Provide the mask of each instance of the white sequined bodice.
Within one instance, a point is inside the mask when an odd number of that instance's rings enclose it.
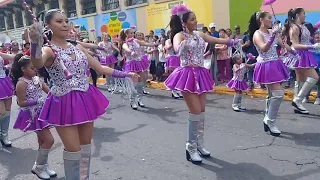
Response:
[[[183,33],[185,36],[186,37],[185,42],[186,44],[182,47],[181,48],[179,53],[180,55],[181,66],[196,66],[203,67],[204,63],[204,60],[203,53],[205,50],[205,42],[200,36],[198,33],[199,32],[194,32],[193,35],[187,33]]]
[[[6,76],[4,64],[4,60],[0,55],[0,78],[5,78]]]
[[[105,50],[106,51],[102,50],[98,50],[101,54],[103,58],[108,57],[112,55],[113,55],[112,43],[110,42],[106,42],[102,41],[104,42],[99,42],[98,46],[103,47]]]
[[[246,69],[245,63],[241,63],[239,68],[238,71],[233,71],[233,78],[231,79],[240,81],[244,80],[245,73],[247,72],[247,67]]]
[[[48,72],[53,83],[53,85],[51,89],[51,93],[56,96],[61,96],[65,95],[71,91],[75,90],[84,92],[88,90],[89,86],[89,81],[88,83],[86,72],[88,68],[88,62],[87,58],[83,52],[78,48],[70,44],[70,48],[61,48],[54,45],[51,47],[57,52],[59,60],[63,60],[64,63],[69,72],[73,75],[71,79],[66,79],[63,69],[60,64],[58,60],[54,60],[53,64],[48,68],[46,68]],[[76,59],[71,59],[73,55]]]
[[[141,48],[140,50],[141,46],[134,40],[129,40],[131,41],[127,41],[126,43],[131,51],[135,52],[136,53],[133,57],[131,53],[124,50],[123,51],[123,55],[124,53],[127,59],[127,61],[137,60],[141,60],[141,52],[140,54]]]
[[[144,56],[142,55],[146,55],[146,51],[145,53],[146,47],[144,46],[140,46],[139,49],[139,55]]]
[[[311,45],[311,38],[312,40],[311,34],[307,27],[303,25],[299,27],[301,27],[301,36],[300,43],[306,45]]]
[[[26,94],[26,100],[36,100],[43,98],[42,91],[42,83],[39,77],[37,75],[30,80],[23,77],[19,78],[19,81],[23,81],[27,83]]]
[[[278,56],[277,52],[276,45],[278,41],[277,42],[277,37],[276,37],[272,44],[270,48],[267,52],[263,52],[256,44],[253,45],[255,45],[257,52],[258,50],[259,56],[257,58],[257,62],[260,63],[271,61],[278,60]],[[272,37],[272,33],[269,32],[268,34],[260,31],[258,30],[259,33],[263,36],[264,40],[264,42],[266,42]]]

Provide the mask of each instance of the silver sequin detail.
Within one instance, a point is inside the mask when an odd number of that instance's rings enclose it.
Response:
[[[101,47],[102,47],[107,51],[101,50],[96,50],[100,52],[103,58],[109,57],[109,56],[113,55],[112,43],[110,42],[101,42],[97,45]]]
[[[31,114],[32,120],[33,121],[37,120],[35,118],[40,112],[43,106],[45,99],[45,98],[42,93],[42,83],[43,83],[38,76],[36,76],[32,78],[32,80],[27,79],[23,77],[19,78],[19,81],[23,81],[27,83],[26,94],[26,100],[30,100],[34,101],[35,99],[38,103],[36,105],[25,107],[20,107],[21,110],[29,110]]]
[[[46,68],[51,78],[53,85],[51,89],[51,93],[56,96],[63,96],[70,92],[75,90],[80,91],[86,92],[89,87],[89,81],[88,83],[86,72],[88,68],[88,62],[87,58],[83,52],[78,48],[70,44],[70,48],[61,48],[54,45],[53,44],[52,49],[57,50],[58,58],[63,61],[66,67],[72,75],[73,75],[71,79],[67,80],[65,76],[62,68],[59,62],[56,59],[53,63],[50,68]],[[75,54],[75,59],[72,59],[72,54]]]
[[[194,34],[192,35],[187,33],[183,33],[186,37],[186,45],[180,51],[180,58],[181,66],[195,66],[204,67],[204,59],[203,55],[205,50],[205,42],[200,36],[198,33],[199,32],[194,32]]]
[[[277,39],[279,39],[276,37],[272,44],[270,48],[267,52],[263,52],[256,44],[254,44],[259,54],[258,58],[257,56],[257,61],[258,63],[262,63],[270,61],[275,61],[279,59],[277,52],[276,45],[278,43]],[[264,42],[267,42],[272,36],[272,34],[270,32],[269,34],[262,32],[258,30],[258,31],[262,36],[263,34]]]
[[[4,64],[4,60],[0,55],[0,78],[5,78],[6,76]]]
[[[240,81],[244,80],[244,76],[247,71],[247,69],[245,63],[241,63],[243,64],[240,64],[239,70],[237,72],[233,71],[233,78],[231,79]]]
[[[130,42],[126,42],[126,43],[131,51],[135,52],[137,55],[132,56],[131,53],[127,52],[128,51],[123,50],[123,53],[126,57],[127,58],[126,61],[139,60],[141,60],[141,56],[145,54],[141,54],[140,46],[141,47],[135,40],[134,40]]]

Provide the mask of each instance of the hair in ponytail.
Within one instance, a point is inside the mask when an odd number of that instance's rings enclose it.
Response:
[[[290,9],[288,12],[288,18],[286,20],[284,25],[284,29],[282,35],[286,37],[287,37],[287,44],[289,45],[293,44],[292,43],[290,39],[290,34],[289,36],[290,28],[293,26],[291,25],[296,25],[299,29],[300,33],[299,34],[299,39],[301,39],[301,27],[295,23],[296,19],[297,14],[299,14],[305,10],[302,8],[296,8],[294,9]]]
[[[173,45],[173,40],[175,35],[178,33],[183,31],[183,27],[182,22],[186,23],[191,13],[194,13],[190,11],[191,12],[187,12],[182,15],[182,18],[181,18],[177,15],[172,15],[171,17],[170,24],[170,28],[171,36],[170,38]]]
[[[255,31],[259,29],[261,25],[260,18],[264,18],[270,13],[269,12],[264,12],[266,11],[262,12],[256,12],[250,17],[248,29],[249,31],[249,37],[251,42],[253,42],[253,36],[255,32]]]
[[[30,57],[25,55],[21,53],[18,53],[14,58],[14,62],[13,62],[10,75],[15,88],[17,82],[20,80],[18,79],[24,75],[22,68],[28,66],[31,62],[31,61]]]
[[[124,47],[122,47],[126,40],[127,36],[127,35],[131,29],[123,29],[120,31],[119,38],[119,44],[118,48],[119,46],[120,55],[123,56],[122,52],[123,48]]]

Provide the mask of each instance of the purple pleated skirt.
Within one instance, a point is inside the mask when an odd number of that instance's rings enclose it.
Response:
[[[314,68],[318,66],[318,64],[314,56],[311,51],[305,50],[297,50],[298,55],[301,57],[301,60],[297,61],[294,67],[295,68]]]
[[[148,56],[149,55],[143,55],[141,61],[143,62],[142,66],[143,64],[143,69],[146,69],[144,71],[148,70],[150,66],[150,64],[151,64],[149,59]]]
[[[67,94],[63,96],[54,96],[53,94],[49,93],[45,102],[42,110],[39,117],[39,120],[46,121],[51,125],[58,126],[69,126],[87,123],[92,122],[105,113],[107,108],[109,105],[109,101],[98,89],[91,85],[89,85],[89,89],[85,92],[79,91],[72,91]]]
[[[167,56],[166,67],[169,68],[175,68],[180,67],[180,57],[178,56],[169,56],[168,58]]]
[[[123,67],[124,70],[128,72],[142,72],[146,71],[149,67],[150,66],[150,62],[147,57],[148,56],[142,56],[141,60],[136,60],[126,61]]]
[[[174,70],[166,80],[165,83],[164,81],[166,87],[171,90],[175,90],[193,93],[198,94],[209,92],[213,90],[214,81],[213,80],[212,76],[206,68],[202,67],[192,67],[188,66],[186,67],[179,67]]]
[[[6,77],[4,78],[0,78],[0,100],[11,98],[14,94],[13,93],[14,90],[12,82],[10,77]]]
[[[105,58],[100,58],[100,63],[103,65],[109,65],[114,64],[118,62],[118,59],[113,55],[111,55]]]
[[[231,79],[226,86],[229,88],[236,90],[243,91],[247,91],[249,87],[248,86],[248,85],[245,80],[235,80]]]
[[[260,84],[270,84],[282,82],[287,80],[288,78],[289,80],[289,71],[288,69],[281,60],[272,60],[274,61],[270,61],[262,63],[257,63],[255,66],[253,79],[255,83]]]
[[[42,121],[38,120],[39,113],[35,118],[36,119],[32,119],[31,114],[29,110],[20,110],[15,123],[13,127],[14,129],[18,129],[22,131],[39,131],[45,128],[50,126],[46,121]]]

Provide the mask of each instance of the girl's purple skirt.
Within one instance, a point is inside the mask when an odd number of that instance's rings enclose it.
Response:
[[[228,82],[227,87],[229,88],[240,91],[244,91],[248,90],[249,86],[248,88],[248,85],[245,80],[234,80],[232,79]]]
[[[0,78],[0,100],[11,98],[13,95],[13,90],[14,90],[12,82],[10,78],[11,77],[7,77],[3,78]]]
[[[98,89],[91,85],[89,85],[89,89],[85,92],[79,91],[72,91],[67,94],[63,96],[55,96],[49,93],[42,110],[40,114],[39,120],[46,121],[51,125],[58,126],[69,126],[87,123],[92,122],[105,113],[109,103],[108,99],[101,93]]]
[[[257,63],[255,66],[253,79],[255,83],[260,84],[268,84],[279,83],[287,80],[288,78],[289,80],[289,71],[288,69],[280,59],[278,60],[270,61],[262,63]]]
[[[298,61],[296,63],[294,67],[295,68],[314,68],[318,66],[318,64],[314,56],[311,51],[305,50],[297,50],[298,55],[302,58]]]
[[[143,56],[142,56],[141,60],[136,60],[126,61],[123,67],[124,70],[128,72],[142,72],[146,71],[149,67],[150,65],[150,61],[149,61],[147,56],[145,55]]]
[[[118,62],[118,59],[113,55],[111,55],[105,58],[100,58],[100,63],[103,65],[110,65],[114,64]]]
[[[166,80],[165,83],[164,81],[166,87],[171,90],[175,90],[199,94],[212,91],[213,89],[214,82],[212,76],[206,68],[202,67],[193,67],[187,66],[185,67],[179,67],[174,70]]]
[[[48,127],[49,127],[49,125],[46,121],[42,121],[38,120],[39,113],[34,120],[32,120],[31,113],[29,110],[20,110],[15,123],[13,127],[14,129],[18,129],[24,131],[40,131],[45,128]]]
[[[167,58],[166,63],[166,67],[169,68],[176,68],[180,66],[180,57],[178,56],[170,56],[168,57]]]

